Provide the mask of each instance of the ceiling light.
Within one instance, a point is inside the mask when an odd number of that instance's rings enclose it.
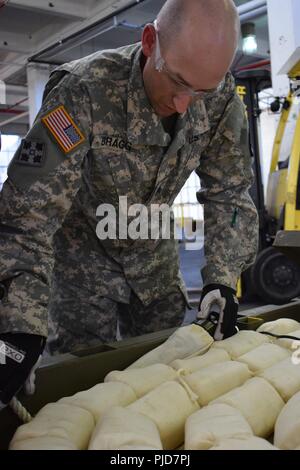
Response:
[[[252,54],[256,52],[258,47],[256,37],[255,28],[255,24],[253,23],[245,23],[241,25],[241,26],[243,42],[243,52],[246,54]]]

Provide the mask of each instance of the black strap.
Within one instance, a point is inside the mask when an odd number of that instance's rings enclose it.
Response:
[[[300,337],[297,337],[289,335],[277,335],[273,333],[267,332],[259,332],[262,334],[267,335],[273,337],[275,337],[277,339],[290,339],[300,341]]]
[[[7,293],[7,290],[4,284],[2,283],[0,283],[0,301],[4,298]]]

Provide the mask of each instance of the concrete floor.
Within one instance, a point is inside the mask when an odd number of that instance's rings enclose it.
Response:
[[[182,274],[188,289],[194,288],[201,289],[203,284],[201,275],[200,271],[205,263],[204,252],[203,248],[199,250],[186,250],[186,244],[183,243],[179,245],[180,266]]]

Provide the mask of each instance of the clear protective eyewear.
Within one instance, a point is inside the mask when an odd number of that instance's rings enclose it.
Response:
[[[190,87],[184,83],[171,72],[168,68],[165,61],[161,55],[161,51],[158,34],[157,25],[157,20],[155,20],[153,24],[156,32],[155,58],[155,69],[159,72],[163,72],[167,75],[170,80],[177,88],[179,93],[187,95],[195,99],[199,99],[204,97],[208,97],[209,95],[214,94],[220,91],[224,84],[224,80],[222,80],[218,87],[210,89],[202,90],[195,90]]]

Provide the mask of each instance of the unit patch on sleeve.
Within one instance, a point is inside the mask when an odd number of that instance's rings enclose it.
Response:
[[[85,141],[85,138],[70,116],[67,112],[64,106],[59,106],[44,117],[43,116],[42,121],[49,130],[64,152],[68,153],[83,142]]]
[[[22,139],[20,150],[15,160],[15,163],[22,165],[30,166],[35,167],[42,167],[44,163],[45,153],[45,143],[38,141]]]

